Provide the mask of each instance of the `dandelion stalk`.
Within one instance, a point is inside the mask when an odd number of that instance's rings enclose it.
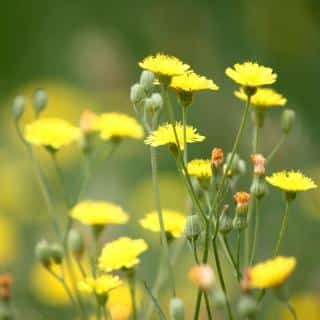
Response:
[[[188,109],[187,111],[187,106],[182,106],[182,113],[183,131],[183,136],[184,154],[184,164],[186,165],[188,161],[188,152],[187,147],[188,149],[187,142],[187,115]]]
[[[237,234],[237,249],[236,260],[236,264],[238,272],[241,268],[240,263],[240,259],[241,243],[241,230],[239,230]]]
[[[278,142],[274,147],[267,158],[266,162],[269,163],[273,158],[279,150],[285,141],[287,136],[286,134],[283,134]]]
[[[200,309],[202,297],[203,292],[199,287],[198,290],[196,301],[195,309],[194,313],[193,320],[197,320],[199,319]]]
[[[260,225],[260,199],[256,199],[256,203],[255,218],[255,228],[253,242],[251,256],[250,261],[250,265],[252,265],[253,264],[256,250],[258,236]]]

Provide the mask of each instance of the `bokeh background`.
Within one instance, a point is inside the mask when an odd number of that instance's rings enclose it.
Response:
[[[216,93],[199,93],[190,112],[190,121],[207,137],[206,142],[190,148],[191,157],[208,157],[213,146],[221,146],[226,150],[230,150],[242,109],[241,103],[233,96],[234,85],[224,74],[225,67],[249,59],[273,67],[280,76],[276,88],[288,98],[288,106],[297,112],[297,121],[294,131],[268,170],[300,168],[320,183],[319,143],[320,131],[319,121],[320,23],[320,3],[316,0],[261,0],[135,1],[67,1],[13,0],[3,2],[0,17],[0,63],[0,173],[1,181],[0,204],[0,271],[12,272],[14,279],[14,300],[17,311],[27,319],[71,319],[72,315],[61,293],[39,269],[34,260],[33,247],[39,239],[52,237],[44,204],[26,154],[14,132],[11,116],[11,105],[14,95],[23,94],[31,100],[33,90],[43,86],[49,93],[49,104],[45,114],[63,117],[77,124],[81,111],[88,108],[97,112],[118,111],[134,115],[129,100],[129,88],[138,78],[140,72],[137,63],[146,55],[160,51],[178,56],[191,65],[198,72],[212,78],[222,89]],[[97,163],[95,173],[91,178],[87,198],[112,200],[122,205],[132,216],[130,226],[116,229],[108,236],[114,239],[119,233],[145,237],[152,245],[140,273],[146,278],[152,281],[157,254],[158,237],[140,229],[135,221],[153,206],[148,150],[139,142],[125,141],[109,163]],[[298,256],[298,269],[289,283],[301,319],[320,319],[320,272],[318,255],[320,207],[319,190],[298,197],[290,219],[289,231],[284,243],[283,254]],[[185,191],[170,156],[163,149],[160,156],[161,182],[164,206],[186,211]],[[263,202],[262,224],[263,228],[258,250],[260,259],[268,257],[275,242],[282,214],[280,193],[274,192]],[[75,147],[69,147],[60,157],[68,178],[68,189],[76,187],[81,166],[80,156]],[[279,120],[280,110],[273,110],[269,115],[262,137],[264,153],[268,153],[280,135]],[[189,258],[180,258],[176,265],[179,274],[181,294],[188,302],[196,290],[191,287],[184,287],[191,262]],[[290,319],[275,300],[269,298],[263,310],[263,319]],[[38,155],[49,179],[55,184],[54,171],[49,158],[44,152],[39,151]],[[249,127],[241,147],[241,156],[247,160],[250,148]],[[33,115],[28,112],[23,121],[29,122]]]

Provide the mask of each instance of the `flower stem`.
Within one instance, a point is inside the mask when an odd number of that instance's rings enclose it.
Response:
[[[283,134],[277,144],[276,144],[267,158],[266,162],[269,163],[273,158],[276,154],[285,141],[287,136],[286,134]]]
[[[132,303],[132,320],[137,320],[137,312],[136,295],[136,286],[135,281],[136,283],[135,271],[133,271],[132,274],[131,273],[129,277],[130,291]]]
[[[233,267],[236,272],[236,276],[238,281],[240,281],[241,277],[241,273],[240,270],[238,270],[236,262],[232,254],[230,246],[228,241],[225,235],[224,237],[223,235],[222,239],[222,243],[224,246],[227,253],[227,256],[229,256],[231,263]]]
[[[205,303],[208,317],[208,320],[212,320],[212,315],[210,303],[209,299],[208,294],[207,292],[202,293],[204,294]]]
[[[200,312],[200,309],[202,297],[203,292],[199,287],[198,290],[196,301],[195,310],[193,318],[193,320],[198,320]]]
[[[240,272],[241,267],[240,264],[240,259],[241,243],[241,230],[239,230],[237,234],[237,249],[236,260],[236,264],[238,272]]]
[[[182,106],[182,113],[183,131],[183,138],[184,156],[184,164],[187,165],[188,161],[188,152],[187,147],[188,149],[187,142],[187,113],[188,111],[186,106]]]
[[[258,236],[260,224],[260,199],[256,199],[256,203],[255,218],[255,227],[253,243],[252,248],[251,256],[250,261],[250,265],[252,265],[253,264],[256,250]]]
[[[254,127],[253,134],[253,144],[252,149],[253,153],[257,153],[258,151],[259,134],[259,128],[256,124]]]

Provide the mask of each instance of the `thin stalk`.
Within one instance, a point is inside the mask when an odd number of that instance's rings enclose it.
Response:
[[[208,293],[206,292],[202,293],[204,294],[205,304],[207,312],[208,318],[208,320],[212,320],[212,315],[210,303],[208,296]]]
[[[192,242],[193,252],[195,261],[199,266],[200,262],[198,255],[197,246],[197,245],[195,240],[193,238]]]
[[[187,165],[188,161],[188,152],[187,147],[188,149],[187,142],[187,113],[188,111],[186,106],[182,106],[182,114],[183,132],[183,136],[184,156],[184,164]]]
[[[256,203],[255,218],[255,228],[253,242],[251,256],[250,261],[250,265],[252,265],[254,261],[258,237],[260,225],[260,199],[256,199]]]
[[[202,297],[203,292],[199,287],[196,300],[195,310],[194,313],[193,320],[197,320],[199,319],[200,309]]]
[[[253,144],[252,149],[253,153],[257,153],[258,151],[259,134],[259,128],[256,124],[254,127],[253,134]]]
[[[237,234],[237,249],[236,260],[236,264],[238,272],[241,272],[239,271],[241,268],[240,264],[240,260],[241,244],[241,230],[239,230]]]
[[[225,247],[229,257],[232,265],[234,269],[236,272],[236,276],[238,281],[240,281],[241,277],[241,273],[240,270],[238,270],[236,262],[232,254],[230,246],[228,241],[226,237],[227,236],[223,236],[222,238],[222,242]]]
[[[294,320],[298,320],[297,314],[295,308],[288,302],[287,301],[286,305],[289,312]]]
[[[288,224],[289,212],[289,201],[286,200],[286,203],[284,216],[283,218],[281,227],[277,243],[274,253],[274,256],[277,256],[279,252],[284,235],[287,229]]]
[[[273,158],[281,147],[285,141],[287,136],[286,134],[283,134],[278,142],[274,147],[267,158],[266,162],[269,163]]]
[[[248,225],[246,229],[245,230],[244,250],[244,265],[247,266],[249,262],[250,254],[251,233],[251,222],[253,211],[253,201],[252,197],[251,197],[248,208]]]

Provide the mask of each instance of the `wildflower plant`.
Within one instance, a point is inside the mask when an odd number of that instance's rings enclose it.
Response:
[[[235,92],[236,97],[244,102],[244,108],[231,150],[227,154],[222,146],[212,146],[205,157],[189,158],[189,150],[193,143],[201,143],[205,138],[189,121],[188,114],[194,100],[194,95],[205,89],[218,95],[219,86],[209,78],[197,74],[190,65],[175,57],[160,53],[147,57],[137,64],[143,69],[138,82],[131,87],[130,98],[136,118],[116,112],[97,114],[87,109],[81,114],[78,125],[71,124],[62,119],[41,117],[48,98],[44,90],[36,90],[33,103],[35,120],[23,127],[21,122],[25,109],[25,98],[20,96],[14,100],[12,111],[17,133],[29,156],[45,200],[55,236],[55,240],[43,239],[35,246],[36,257],[43,269],[59,283],[69,298],[71,306],[81,320],[91,319],[93,313],[97,320],[118,319],[149,320],[156,315],[159,319],[166,320],[168,314],[172,320],[200,319],[200,309],[204,310],[208,320],[216,319],[217,309],[223,309],[223,319],[257,319],[267,289],[290,310],[292,318],[296,319],[295,311],[283,289],[297,265],[296,257],[283,257],[282,241],[287,230],[289,217],[289,209],[298,193],[316,188],[316,183],[299,171],[282,171],[271,174],[267,173],[269,164],[280,149],[293,127],[295,116],[294,110],[284,109],[287,99],[268,86],[275,84],[278,76],[272,69],[253,62],[238,63],[225,71],[226,75],[239,86]],[[98,139],[109,152],[106,157],[111,157],[124,139],[138,139],[149,149],[154,197],[154,208],[138,221],[134,221],[123,207],[108,201],[87,199],[86,194],[93,159],[99,151]],[[262,200],[277,189],[284,191],[284,204],[285,210],[276,245],[266,261],[256,261],[256,250],[260,232],[260,215],[264,208]],[[185,186],[191,206],[189,212],[181,212],[163,207],[158,176],[158,152],[166,152],[170,155]],[[142,237],[132,238],[125,234],[111,241],[105,242],[102,233],[126,223],[140,224],[140,229],[160,234],[161,247],[159,269],[156,273],[154,283],[149,283],[137,271],[141,263],[145,263],[144,254],[151,246]],[[63,148],[80,148],[83,159],[83,170],[81,182],[76,190],[68,190],[65,181],[65,175],[59,163],[59,151]],[[185,304],[176,283],[177,269],[174,262],[181,252],[189,252],[194,262],[189,274],[190,290],[197,288],[191,315],[185,312]],[[272,150],[264,154],[260,141],[261,129],[265,124],[264,119],[274,108],[270,107],[283,107],[281,118],[282,135]],[[38,147],[44,148],[50,156],[60,182],[59,191],[64,202],[64,210],[57,204],[41,164],[34,151]],[[252,152],[243,159],[239,156],[245,128],[248,124],[252,112]],[[0,298],[10,315],[8,291],[11,283],[1,278]],[[239,180],[246,174],[246,160],[251,163],[249,172],[253,182],[245,188],[240,188]],[[170,291],[170,302],[164,305],[160,289],[166,285]],[[222,260],[226,260],[232,271],[232,277],[227,279]],[[227,281],[232,281],[237,289],[237,296],[230,294]],[[144,287],[141,297],[142,303],[137,303],[137,290]],[[83,237],[83,229],[91,230],[91,237]],[[172,102],[172,94],[176,95],[177,107]],[[127,288],[130,293],[129,300],[124,292]],[[58,214],[62,209],[65,216]]]

